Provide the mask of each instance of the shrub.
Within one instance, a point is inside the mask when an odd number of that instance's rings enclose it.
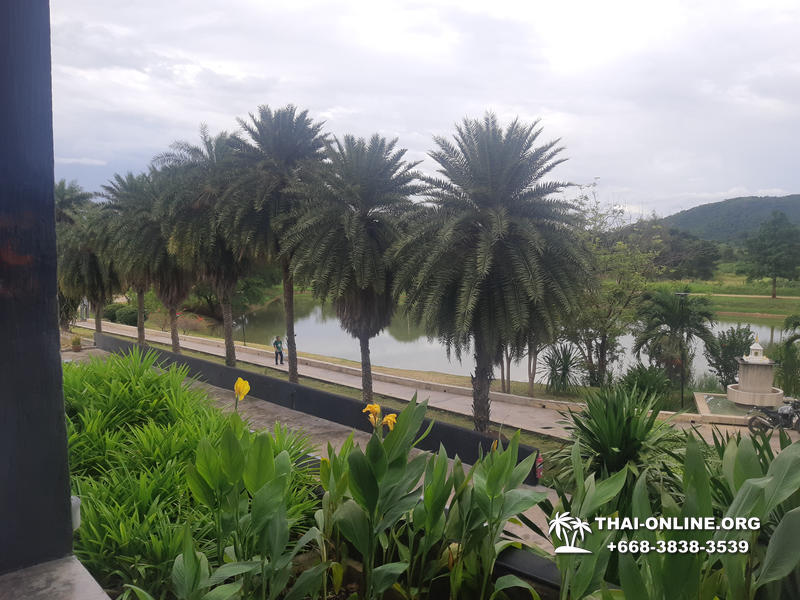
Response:
[[[186,482],[186,469],[202,439],[219,441],[228,419],[210,403],[204,390],[190,387],[186,369],[174,366],[156,371],[156,355],[134,349],[129,356],[110,355],[106,361],[95,359],[85,364],[68,363],[64,365],[64,386],[72,491],[82,499],[82,523],[75,535],[74,553],[105,588],[121,593],[124,583],[159,591],[157,596],[165,599],[174,559],[182,551],[182,524],[187,523],[199,549],[217,559],[213,514],[195,500]],[[312,450],[308,437],[275,426],[275,454],[285,449],[295,465],[288,487],[293,508],[289,512],[299,525],[311,522],[316,505],[311,492],[315,472],[299,459]],[[122,593],[129,598],[132,591]]]
[[[706,347],[705,354],[710,367],[717,377],[722,387],[735,383],[739,366],[736,359],[747,354],[755,338],[754,334],[748,325],[742,326],[737,323],[736,327],[731,327],[715,335],[716,344]]]
[[[552,393],[561,394],[567,393],[579,386],[584,373],[580,356],[573,346],[566,343],[550,347],[545,355],[545,366],[547,370],[547,391]]]
[[[644,397],[649,395],[653,395],[663,400],[669,393],[671,387],[671,383],[667,375],[663,369],[655,365],[647,366],[639,363],[629,369],[619,382],[620,386],[629,391],[636,389],[640,392],[640,397]]]
[[[102,315],[103,319],[113,322],[117,322],[117,312],[122,308],[127,306],[127,304],[119,303],[113,303],[106,305],[103,309],[103,313]]]
[[[126,325],[136,326],[138,321],[138,309],[134,306],[126,305],[119,308],[116,312],[116,322]],[[145,320],[147,317],[146,312],[145,314]]]

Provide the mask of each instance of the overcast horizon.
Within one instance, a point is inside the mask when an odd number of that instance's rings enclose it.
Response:
[[[800,103],[800,2],[710,2],[706,3],[572,2],[533,6],[531,2],[328,2],[304,0],[287,5],[253,0],[113,3],[96,0],[53,0],[51,4],[55,155],[55,177],[74,180],[94,192],[116,172],[143,171],[152,157],[178,138],[196,143],[201,121],[213,131],[237,129],[236,120],[266,103],[275,108],[291,103],[308,112],[331,133],[395,137],[427,174],[436,169],[428,155],[435,135],[451,136],[457,121],[493,110],[505,125],[516,116],[525,121],[541,120],[543,142],[560,137],[567,160],[552,173],[556,179],[587,185],[597,178],[599,198],[625,207],[633,215],[655,212],[661,215],[736,196],[800,193]]]

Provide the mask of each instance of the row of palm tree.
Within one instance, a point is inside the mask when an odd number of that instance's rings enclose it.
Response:
[[[422,176],[395,141],[375,135],[368,139],[346,135],[341,139],[324,134],[322,125],[291,105],[274,111],[264,105],[246,119],[239,119],[240,131],[213,136],[202,126],[199,146],[180,141],[155,158],[147,173],[116,175],[102,190],[103,203],[59,202],[70,221],[63,220],[59,279],[66,294],[86,296],[99,316],[111,292],[120,285],[135,290],[140,308],[139,343],[144,343],[143,293],[151,286],[170,314],[174,351],[179,351],[175,314],[195,282],[202,280],[213,288],[222,306],[227,365],[235,365],[231,300],[238,281],[263,261],[279,265],[282,272],[290,381],[298,381],[293,308],[294,283],[307,286],[320,301],[331,302],[344,329],[360,341],[364,401],[373,400],[368,342],[388,325],[399,305],[460,358],[467,351],[474,353],[473,408],[476,430],[487,431],[490,417],[489,389],[498,356],[520,356],[571,309],[587,281],[587,258],[576,232],[580,221],[573,204],[555,196],[566,184],[546,180],[561,161],[558,141],[540,144],[541,127],[514,121],[504,128],[490,112],[482,119],[464,119],[452,140],[437,136],[431,157],[439,167],[437,176]]]

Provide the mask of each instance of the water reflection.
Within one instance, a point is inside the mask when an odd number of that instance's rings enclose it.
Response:
[[[400,312],[392,321],[389,327],[371,341],[371,357],[373,364],[413,370],[434,371],[459,375],[469,375],[473,366],[471,356],[465,356],[462,364],[453,356],[449,361],[443,346],[435,340],[429,341],[422,327]],[[321,306],[307,294],[299,294],[295,296],[296,338],[298,351],[360,361],[359,342],[340,328],[331,304]],[[234,328],[236,340],[270,345],[275,334],[285,335],[283,303],[277,299],[266,307],[250,314]],[[776,320],[774,324],[750,323],[740,320],[740,324],[749,324],[763,345],[783,341],[782,321]],[[630,350],[633,344],[633,335],[626,335],[621,338],[622,351],[620,359],[614,366],[617,373],[636,363],[637,359]],[[696,374],[708,372],[708,363],[702,351],[702,343],[698,342],[695,347],[693,369]],[[512,365],[512,379],[523,380],[527,378],[524,361],[518,365]],[[738,321],[722,321],[714,327],[715,333],[735,325]],[[212,332],[221,336],[221,327]]]

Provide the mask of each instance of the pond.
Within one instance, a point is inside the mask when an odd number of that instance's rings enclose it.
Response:
[[[472,355],[464,356],[462,363],[453,355],[449,360],[442,344],[435,340],[429,341],[421,327],[402,314],[398,314],[387,329],[370,341],[372,365],[414,370],[429,371],[468,376],[473,368]],[[298,351],[303,352],[360,361],[359,342],[341,329],[331,305],[321,306],[307,294],[297,294],[295,298],[296,338]],[[283,304],[277,299],[266,307],[248,314],[236,324],[235,335],[236,340],[269,345],[276,334],[285,335]],[[749,324],[763,344],[782,341],[781,321],[776,319],[773,325],[732,319],[717,323],[713,330],[720,331],[739,323]],[[616,372],[624,371],[637,360],[631,351],[633,335],[621,337],[622,356],[614,366]],[[696,375],[708,372],[708,364],[700,343],[696,345],[693,367]],[[512,365],[512,378],[521,381],[527,380],[526,365],[525,361],[517,365]],[[221,336],[221,326],[210,333]],[[544,374],[541,366],[538,374]]]

